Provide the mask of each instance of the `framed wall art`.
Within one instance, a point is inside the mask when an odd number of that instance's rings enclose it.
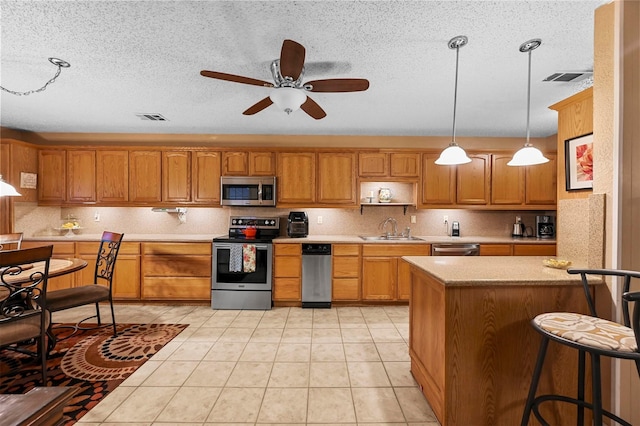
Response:
[[[593,189],[593,133],[584,135],[566,140],[565,143],[565,157],[566,187],[567,191]]]

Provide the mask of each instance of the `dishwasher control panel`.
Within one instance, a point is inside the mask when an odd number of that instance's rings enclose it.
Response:
[[[302,244],[302,255],[331,255],[331,244],[325,243],[310,243],[308,244]]]

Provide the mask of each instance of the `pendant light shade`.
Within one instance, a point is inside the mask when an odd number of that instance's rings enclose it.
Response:
[[[448,43],[449,49],[456,49],[456,63],[455,82],[454,97],[453,120],[452,140],[448,147],[443,150],[439,157],[435,162],[435,164],[442,165],[450,165],[465,164],[471,162],[471,160],[467,155],[463,148],[458,145],[455,140],[456,122],[457,93],[458,79],[458,75],[459,49],[468,43],[468,38],[465,36],[458,36],[451,39]]]
[[[275,105],[288,114],[299,109],[301,105],[305,102],[307,98],[302,89],[300,89],[289,87],[281,87],[271,91],[270,96],[269,96]]]
[[[532,39],[522,44],[519,49],[522,53],[528,53],[528,79],[527,102],[526,142],[524,146],[514,154],[513,159],[506,164],[509,166],[524,166],[542,164],[550,161],[542,153],[539,149],[535,148],[530,142],[530,120],[531,66],[531,52],[542,44],[540,39]]]
[[[17,192],[15,188],[11,185],[7,183],[3,180],[1,174],[0,177],[0,197],[5,196],[21,196],[21,194]]]

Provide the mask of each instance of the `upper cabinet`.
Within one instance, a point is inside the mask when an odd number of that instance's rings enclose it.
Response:
[[[161,151],[151,151],[133,150],[129,152],[129,162],[130,166],[129,173],[129,198],[131,202],[147,204],[148,203],[159,203],[162,199],[162,155]]]
[[[220,187],[221,165],[221,153],[216,151],[197,151],[192,153],[192,200],[197,203],[216,205],[220,205]]]
[[[421,198],[421,205],[453,205],[456,201],[456,168],[453,166],[441,166],[434,163],[439,157],[439,153],[427,153],[423,154],[422,163],[423,172]]]
[[[556,155],[545,153],[545,155],[550,161],[544,164],[522,167],[507,166],[507,162],[511,159],[510,155],[492,154],[491,203],[496,205],[524,206],[546,208],[556,205]]]
[[[280,152],[277,158],[277,202],[278,206],[285,205],[307,205],[315,203],[316,181],[316,152]]]
[[[525,176],[526,191],[525,192],[525,202],[529,205],[538,205],[555,206],[557,202],[557,156],[552,154],[544,154],[550,161],[546,163],[538,165],[526,167]]]
[[[352,153],[341,153],[332,152],[328,153],[318,153],[318,170],[317,203],[324,204],[356,205],[356,156]]]
[[[275,176],[275,156],[273,152],[233,151],[235,152],[224,152],[222,155],[222,175],[229,176]]]
[[[111,151],[106,151],[98,150],[96,153],[96,177],[97,199],[97,203],[126,203],[129,199],[129,154],[127,150]]]
[[[490,162],[490,155],[484,154],[468,154],[472,161],[469,163],[456,166],[457,178],[457,191],[456,200],[458,204],[484,205],[489,204],[491,163]]]
[[[372,177],[376,178],[381,177],[418,178],[420,173],[420,153],[411,153],[413,152],[401,153],[369,152],[361,152],[358,159],[359,163],[358,169],[359,171],[359,176],[367,178]]]
[[[512,204],[518,205],[524,203],[525,195],[525,167],[508,166],[507,163],[512,160],[512,155],[502,154],[494,154],[492,157],[491,203],[499,205]]]
[[[162,201],[179,203],[191,201],[191,153],[187,151],[162,151]]]
[[[37,184],[38,186],[38,198],[41,203],[46,204],[58,204],[63,203],[66,199],[66,150],[45,149],[39,151],[38,159],[38,165],[39,175]]]

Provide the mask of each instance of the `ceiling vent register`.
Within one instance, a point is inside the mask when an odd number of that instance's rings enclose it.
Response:
[[[167,121],[169,120],[162,115],[163,114],[155,113],[138,113],[140,114],[136,114],[136,116],[145,121]]]
[[[561,72],[555,73],[542,80],[545,82],[577,82],[592,77],[593,72],[586,71],[584,72]]]

